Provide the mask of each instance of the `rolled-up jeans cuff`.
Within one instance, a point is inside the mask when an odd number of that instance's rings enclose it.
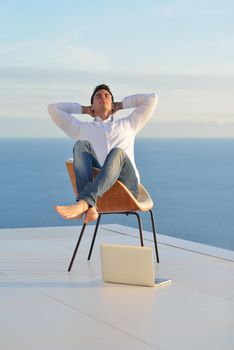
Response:
[[[96,202],[92,197],[88,196],[81,196],[83,195],[79,196],[78,194],[78,197],[76,199],[77,203],[79,200],[84,200],[90,205],[88,206],[95,207],[96,207]]]

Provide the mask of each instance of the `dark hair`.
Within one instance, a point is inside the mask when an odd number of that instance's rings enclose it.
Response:
[[[91,97],[91,104],[93,104],[94,94],[95,96],[96,92],[102,89],[106,90],[107,91],[111,94],[112,100],[112,102],[114,102],[114,98],[112,93],[109,87],[110,86],[108,86],[104,84],[99,84],[101,85],[96,86]]]

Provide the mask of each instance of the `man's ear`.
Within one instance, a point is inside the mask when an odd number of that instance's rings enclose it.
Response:
[[[94,108],[92,103],[91,108],[91,110],[94,111]]]

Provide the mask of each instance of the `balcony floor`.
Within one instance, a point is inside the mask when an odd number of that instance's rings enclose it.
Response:
[[[234,252],[173,238],[168,236],[158,235],[160,264],[156,264],[156,274],[160,277],[172,279],[172,284],[153,288],[104,283],[101,278],[99,248],[100,242],[139,245],[139,240],[136,229],[119,225],[101,225],[91,261],[87,263],[87,256],[94,226],[90,225],[86,229],[79,251],[71,272],[66,271],[76,243],[80,227],[56,227],[5,229],[0,229],[0,348],[6,350],[47,350],[126,349],[191,350],[195,349],[230,350],[234,349]],[[152,237],[150,232],[144,232],[145,245],[152,246]]]

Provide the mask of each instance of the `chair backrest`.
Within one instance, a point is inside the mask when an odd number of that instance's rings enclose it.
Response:
[[[136,211],[135,210],[147,211],[153,207],[153,202],[148,193],[140,183],[139,186],[139,194],[137,200],[123,183],[117,180],[113,186],[106,192],[105,192],[103,196],[97,200],[97,208],[100,213],[109,212]],[[76,181],[74,169],[73,164],[73,160],[69,158],[66,162],[67,169],[69,174],[73,189],[76,197],[77,197]],[[93,168],[93,173],[94,177],[99,173],[99,169]]]

